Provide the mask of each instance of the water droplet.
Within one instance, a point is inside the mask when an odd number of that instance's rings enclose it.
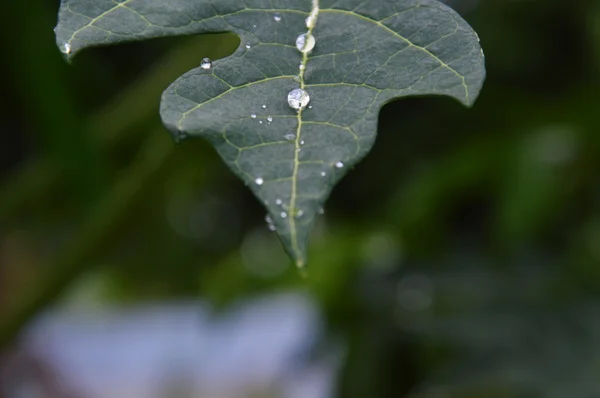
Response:
[[[264,103],[262,106],[263,109],[266,109],[267,107]]]
[[[335,167],[339,168],[343,168],[344,167],[344,163],[340,161],[338,161],[335,165]]]
[[[251,116],[251,118],[255,119],[256,118],[256,114],[253,113],[249,116]]]
[[[273,223],[273,219],[271,218],[269,214],[268,213],[265,217],[265,221],[269,224],[272,224]]]
[[[300,63],[299,68],[300,70],[304,70],[305,69],[305,65],[301,64]]]
[[[274,232],[275,231],[277,230],[276,226],[273,224],[268,224],[268,228],[269,230]]]
[[[308,33],[304,34],[302,34],[297,37],[296,42],[296,46],[299,51],[304,53],[308,53],[309,52],[315,47],[316,41],[313,35]]]
[[[296,136],[295,134],[287,134],[283,137],[287,140],[290,141],[295,140]]]
[[[305,141],[304,143],[304,140],[301,140],[300,143],[300,145],[304,145]]]
[[[314,18],[311,16],[310,16],[305,19],[306,27],[309,28],[314,25],[313,24]]]
[[[310,101],[310,96],[305,90],[301,89],[295,89],[290,91],[288,95],[288,103],[291,108],[298,110],[300,110],[306,107]]]
[[[246,49],[250,49],[252,47],[249,45],[245,45]]]
[[[260,184],[261,186],[264,182],[263,178],[258,177],[258,178],[255,179],[255,183],[260,186]]]
[[[323,171],[319,174],[323,177],[325,177],[327,175],[325,171]]]
[[[324,208],[320,208],[318,212],[318,214],[319,214],[321,215],[325,213]]]
[[[294,77],[293,80],[298,83],[302,82],[301,81],[301,77],[297,75],[297,76]]]
[[[287,217],[287,213],[285,212],[281,212],[280,214],[281,218],[285,218]]]
[[[297,148],[296,151],[296,152],[300,153],[298,152],[301,152],[302,149],[301,148]]]
[[[311,109],[314,107],[311,105],[309,105],[308,108]]]
[[[65,42],[62,49],[63,53],[67,54],[67,55],[71,54],[72,50],[72,48],[70,44]]]
[[[274,15],[274,19],[276,22],[280,22],[282,19],[281,15],[280,14],[276,14]]]
[[[282,201],[279,197],[278,199],[276,199],[275,203],[278,205],[282,205],[283,202]]]
[[[296,214],[296,218],[299,218],[303,216],[304,215],[304,211],[300,209],[298,210],[297,210]]]
[[[263,121],[261,120],[260,119],[259,124],[263,124]]]
[[[268,116],[267,119],[268,122],[272,122],[273,120],[274,119],[270,116]]]

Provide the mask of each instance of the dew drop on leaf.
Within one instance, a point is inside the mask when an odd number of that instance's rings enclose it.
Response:
[[[283,137],[287,140],[290,141],[295,140],[296,136],[295,134],[287,134]]]
[[[62,49],[61,47],[62,52],[68,55],[71,54],[72,50],[72,48],[70,44],[65,42],[63,45]]]
[[[335,165],[335,167],[339,168],[343,168],[344,167],[344,163],[340,161],[338,161]]]
[[[253,113],[249,116],[251,116],[251,118],[255,119],[256,118],[256,114]]]
[[[287,213],[285,212],[281,212],[280,216],[282,217],[280,218],[285,218],[287,217]]]
[[[258,177],[258,178],[255,179],[255,183],[260,186],[260,184],[261,186],[264,182],[263,178]]]
[[[302,34],[297,37],[296,41],[296,45],[297,49],[301,52],[306,53],[310,52],[315,47],[316,41],[313,35],[306,33],[307,34]]]
[[[282,205],[283,202],[282,201],[279,197],[278,199],[276,199],[275,203],[278,205]]]
[[[300,209],[300,211],[299,209],[296,213],[296,218],[299,218],[303,216],[304,215],[304,211]]]
[[[274,119],[270,116],[268,116],[267,119],[268,122],[272,122],[273,120]]]
[[[262,106],[263,109],[266,109],[267,107],[264,103]]]
[[[326,172],[324,171],[319,174],[323,177],[327,176],[326,175]]]
[[[305,90],[301,89],[295,89],[290,91],[288,95],[288,103],[290,107],[296,110],[300,110],[306,107],[310,101],[310,96]]]
[[[249,45],[245,45],[246,49],[250,49],[252,47]]]
[[[293,79],[295,82],[300,83],[301,81],[301,77],[299,76],[295,76]]]
[[[212,61],[208,58],[203,58],[200,65],[202,69],[207,70],[211,69],[212,65]]]
[[[280,22],[282,19],[281,15],[280,14],[276,14],[274,15],[274,19],[276,22]]]

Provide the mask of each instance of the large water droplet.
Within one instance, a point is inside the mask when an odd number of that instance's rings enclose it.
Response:
[[[280,22],[282,19],[281,15],[280,14],[276,14],[274,15],[274,19],[276,22]]]
[[[260,184],[261,186],[264,182],[263,178],[259,177],[255,179],[255,183],[260,186]]]
[[[290,91],[288,95],[288,103],[291,108],[298,110],[300,110],[306,107],[310,101],[310,96],[305,90],[301,89],[295,89]]]
[[[200,65],[202,69],[207,70],[211,69],[212,65],[212,61],[208,58],[203,58]]]
[[[294,134],[286,134],[284,137],[286,140],[291,141],[296,139],[296,135]]]
[[[313,35],[308,33],[304,34],[302,34],[297,37],[296,42],[296,46],[298,50],[304,53],[308,53],[309,52],[315,47],[316,41]]]

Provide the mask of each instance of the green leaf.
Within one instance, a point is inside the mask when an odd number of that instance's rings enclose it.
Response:
[[[396,98],[414,95],[448,95],[469,106],[476,99],[485,77],[484,60],[476,33],[456,12],[435,0],[321,0],[315,27],[308,31],[316,38],[316,46],[310,54],[301,53],[295,46],[296,38],[307,31],[305,20],[314,8],[309,0],[62,0],[56,33],[59,46],[69,58],[85,47],[166,36],[216,32],[233,32],[241,37],[241,45],[231,56],[214,62],[209,70],[199,67],[178,78],[163,94],[161,108],[163,121],[176,137],[199,136],[208,140],[234,172],[239,175],[265,205],[284,246],[299,266],[305,265],[307,239],[313,222],[336,183],[371,149],[376,135],[378,112],[384,104]],[[309,92],[311,106],[298,112],[288,106],[288,92],[300,87]]]

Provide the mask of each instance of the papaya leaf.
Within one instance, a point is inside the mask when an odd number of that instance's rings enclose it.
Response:
[[[469,106],[477,98],[485,77],[484,57],[476,33],[456,12],[434,0],[62,0],[56,32],[58,45],[68,58],[87,47],[168,36],[218,32],[233,32],[241,38],[241,45],[231,56],[213,62],[199,59],[199,67],[178,78],[162,95],[161,114],[164,123],[177,139],[198,136],[208,140],[231,169],[244,181],[267,208],[270,228],[277,231],[284,246],[299,267],[305,265],[307,240],[312,225],[335,184],[371,149],[376,135],[378,114],[383,105],[397,98],[416,95],[447,95]],[[311,51],[313,37],[317,43]]]

